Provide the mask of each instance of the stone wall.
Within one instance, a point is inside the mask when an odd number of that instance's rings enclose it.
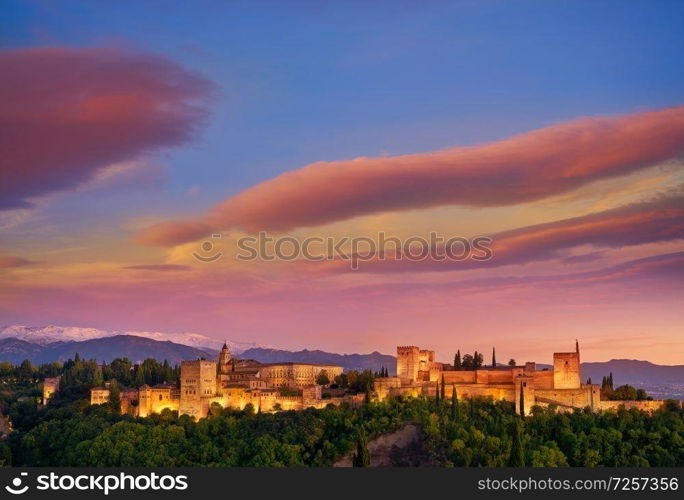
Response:
[[[641,410],[651,412],[660,408],[664,405],[664,400],[656,400],[634,401],[620,400],[614,401],[608,400],[610,401],[599,401],[598,408],[602,410],[616,410],[623,406],[627,409],[635,408]],[[679,402],[680,406],[681,402]]]

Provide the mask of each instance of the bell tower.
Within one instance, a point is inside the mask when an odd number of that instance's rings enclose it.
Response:
[[[221,374],[227,374],[230,370],[231,359],[231,355],[230,350],[225,341],[220,352],[219,361],[219,368]]]

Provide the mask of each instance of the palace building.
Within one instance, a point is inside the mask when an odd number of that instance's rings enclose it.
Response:
[[[232,357],[225,343],[217,362],[202,359],[181,362],[180,387],[171,385],[143,386],[138,389],[121,389],[120,394],[122,412],[145,416],[168,409],[199,418],[206,417],[213,402],[224,408],[244,409],[250,403],[256,411],[299,410],[311,407],[322,408],[330,404],[337,405],[344,402],[354,405],[361,403],[363,395],[347,395],[323,398],[319,377],[324,372],[330,382],[343,371],[342,367],[333,365],[294,363],[262,363],[252,360],[239,360]],[[452,366],[435,361],[435,352],[414,346],[397,346],[396,376],[375,378],[374,395],[379,402],[395,396],[409,397],[434,396],[444,384],[445,397],[450,398],[455,389],[459,398],[484,397],[514,402],[519,413],[529,414],[532,407],[553,405],[562,411],[588,407],[594,410],[614,409],[620,406],[651,411],[664,405],[661,400],[633,401],[602,400],[600,385],[581,382],[579,345],[576,341],[575,351],[553,353],[553,367],[538,369],[534,361],[518,366],[488,366],[471,370],[456,370]],[[96,387],[91,390],[91,404],[100,404],[109,401],[109,387]],[[49,390],[54,390],[59,381],[50,380]]]
[[[232,357],[228,346],[224,343],[220,353],[218,362],[201,359],[181,362],[180,387],[165,384],[154,386],[144,385],[138,389],[121,389],[120,394],[122,412],[127,412],[142,416],[158,413],[165,409],[175,410],[199,419],[207,415],[212,404],[216,403],[226,408],[244,409],[250,403],[256,411],[268,412],[280,409],[290,409],[301,410],[309,407],[322,408],[330,404],[340,404],[343,400],[356,405],[360,397],[352,396],[323,398],[321,385],[316,383],[323,373],[331,383],[343,370],[342,366],[319,364],[295,363],[261,363],[251,360],[239,360]],[[91,404],[99,404],[109,401],[109,387],[96,387],[91,390]]]
[[[397,376],[376,379],[374,385],[377,396],[380,401],[392,396],[407,396],[434,395],[443,382],[445,397],[450,397],[455,389],[459,398],[482,396],[514,402],[517,410],[528,414],[534,405],[545,406],[554,405],[561,410],[589,407],[595,411],[621,407],[651,410],[661,407],[664,401],[628,401],[602,400],[600,385],[582,383],[580,369],[580,351],[578,341],[574,351],[553,353],[553,368],[538,369],[535,362],[527,362],[521,366],[490,366],[472,370],[456,370],[452,367],[435,361],[435,353],[415,346],[397,346]]]

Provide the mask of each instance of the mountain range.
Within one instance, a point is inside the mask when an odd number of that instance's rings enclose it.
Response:
[[[78,355],[83,359],[94,359],[99,362],[103,361],[110,362],[114,359],[126,357],[135,362],[140,362],[147,358],[155,358],[160,361],[166,360],[173,365],[178,364],[182,361],[200,358],[215,359],[218,355],[218,351],[210,349],[201,349],[168,341],[159,341],[132,335],[120,335],[80,341],[56,342],[45,344],[36,344],[15,338],[1,338],[0,343],[0,361],[8,361],[17,365],[27,358],[34,364],[50,363],[56,361],[63,362]]]
[[[220,349],[223,341],[196,333],[171,333],[140,331],[130,331],[102,330],[94,328],[67,326],[58,326],[52,325],[37,327],[32,327],[20,325],[11,325],[0,327],[0,339],[11,338],[19,339],[33,344],[46,345],[58,342],[81,341],[124,335],[148,338],[159,341],[169,341],[201,349]],[[225,340],[233,353],[239,354],[248,349],[252,348],[269,347],[265,345],[252,342],[241,342]]]
[[[216,359],[221,342],[203,335],[194,333],[172,334],[157,332],[113,332],[89,328],[52,326],[36,328],[20,326],[0,328],[0,360],[18,364],[26,358],[37,364],[67,360],[77,353],[83,358],[109,361],[118,357],[127,357],[136,363],[149,357],[175,364],[183,360],[200,358]],[[591,378],[594,383],[600,383],[603,376],[613,373],[615,386],[628,384],[646,389],[653,397],[684,399],[684,365],[664,366],[641,360],[614,359],[606,362],[581,363],[582,381]],[[339,365],[348,370],[369,370],[378,371],[384,366],[394,375],[396,364],[396,357],[376,352],[365,354],[339,354],[316,350],[291,351],[272,348],[255,343],[227,341],[233,354],[243,359],[252,359],[264,363],[291,362],[333,364]],[[547,365],[537,365],[541,368]]]

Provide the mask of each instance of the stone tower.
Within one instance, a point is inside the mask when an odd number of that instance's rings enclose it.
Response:
[[[397,376],[403,381],[409,383],[417,381],[420,367],[420,348],[416,346],[397,346]]]
[[[227,374],[231,369],[231,355],[230,350],[225,341],[220,352],[219,361],[219,369],[221,374]]]
[[[179,414],[186,414],[201,418],[206,417],[211,398],[215,395],[217,386],[216,367],[216,363],[212,361],[200,360],[193,361],[181,361],[181,388]]]
[[[553,371],[554,389],[579,389],[581,385],[580,374],[580,356],[578,343],[576,340],[576,348],[575,352],[558,353],[554,353],[553,358],[554,362]]]

